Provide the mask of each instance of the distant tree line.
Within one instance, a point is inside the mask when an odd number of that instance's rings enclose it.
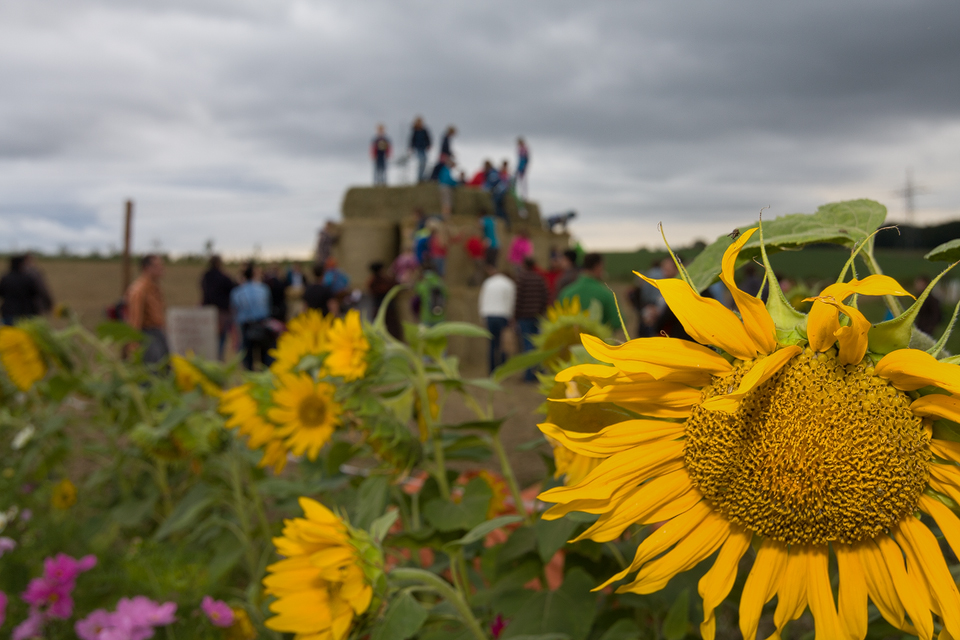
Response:
[[[952,221],[936,225],[923,227],[902,224],[898,224],[896,229],[886,229],[879,232],[876,237],[875,244],[876,248],[895,249],[905,249],[930,250],[941,244],[960,237],[960,221]]]

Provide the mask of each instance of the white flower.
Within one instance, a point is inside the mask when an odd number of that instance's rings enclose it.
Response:
[[[17,433],[12,442],[12,448],[15,450],[20,450],[31,440],[36,431],[32,425],[28,425]]]

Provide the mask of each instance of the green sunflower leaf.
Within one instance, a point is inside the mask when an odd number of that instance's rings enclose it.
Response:
[[[954,239],[935,247],[923,257],[928,261],[937,262],[943,261],[948,262],[954,262],[960,259],[960,239]]]
[[[853,200],[823,205],[813,214],[789,214],[764,222],[764,240],[768,252],[801,248],[807,244],[824,243],[837,244],[850,247],[863,240],[883,224],[886,217],[886,207],[872,200]],[[719,275],[723,253],[732,243],[736,234],[732,233],[721,237],[707,247],[686,267],[695,288],[701,291],[714,282]],[[759,256],[759,236],[755,235],[746,244],[740,254],[738,265]],[[756,227],[756,222],[738,227],[738,233]]]
[[[371,636],[372,640],[405,640],[416,634],[428,617],[428,612],[411,594],[408,590],[404,590],[390,603],[381,623],[377,627]]]

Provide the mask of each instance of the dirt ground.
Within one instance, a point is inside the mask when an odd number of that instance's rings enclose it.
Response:
[[[82,323],[92,328],[104,320],[106,308],[121,299],[121,273],[119,261],[68,260],[40,260],[39,266],[45,274],[55,302],[65,304],[77,313]],[[526,486],[541,479],[545,468],[537,451],[516,451],[517,446],[531,441],[541,435],[536,426],[540,416],[534,412],[543,401],[536,385],[522,382],[518,375],[504,383],[505,390],[494,395],[493,401],[496,416],[510,416],[502,428],[502,437],[521,485]],[[204,264],[181,264],[168,264],[162,287],[168,306],[191,306],[200,302],[199,280],[204,269]],[[444,421],[455,424],[475,419],[472,413],[458,402],[451,402],[445,409]],[[468,358],[464,363],[464,376],[477,377],[485,374],[484,362],[470,362],[476,358]],[[496,468],[495,461],[487,464],[458,463],[457,468],[485,467]],[[486,345],[472,345],[471,353],[486,354]],[[228,266],[227,270],[235,275],[240,271],[238,266]]]

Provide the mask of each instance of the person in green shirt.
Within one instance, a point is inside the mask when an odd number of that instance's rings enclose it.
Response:
[[[422,276],[413,289],[419,301],[419,318],[422,325],[433,326],[445,320],[448,291],[444,282],[434,270],[429,258],[424,262]]]
[[[579,296],[581,308],[587,309],[595,299],[600,303],[602,310],[602,322],[614,329],[620,328],[620,320],[614,295],[603,281],[604,275],[604,266],[602,254],[597,253],[589,253],[584,258],[581,274],[576,280],[561,290],[558,298],[564,302]]]

